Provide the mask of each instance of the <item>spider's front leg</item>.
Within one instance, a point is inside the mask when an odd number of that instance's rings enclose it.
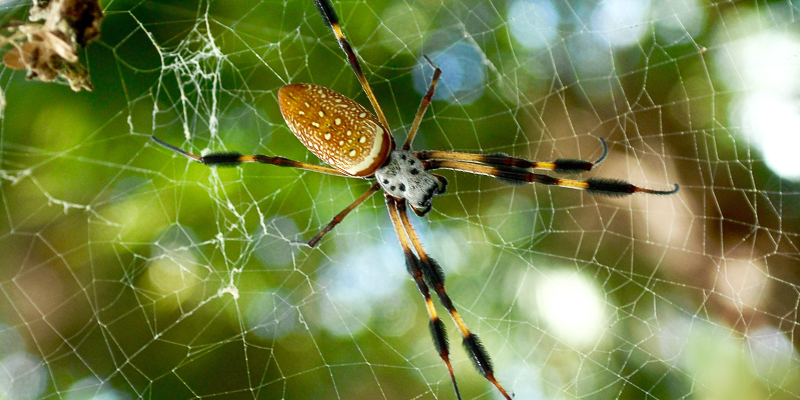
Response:
[[[421,291],[419,276],[420,272],[424,280],[425,290],[422,295],[426,296],[427,287],[433,288],[437,295],[441,304],[445,307],[461,333],[463,345],[475,367],[507,400],[511,400],[511,396],[496,379],[489,355],[477,335],[469,330],[464,320],[460,316],[445,288],[445,276],[443,270],[436,261],[427,254],[409,219],[404,200],[395,200],[391,195],[387,193],[387,204],[394,225],[408,262],[409,270]],[[442,349],[447,350],[443,326],[439,329],[440,322],[435,323],[432,315],[431,320],[431,329],[435,344],[442,357],[448,365],[454,385],[456,385],[448,359],[443,356]],[[433,308],[429,294],[426,299],[430,314]]]
[[[670,195],[678,192],[679,188],[677,183],[671,190],[658,190],[639,187],[623,180],[603,178],[590,178],[585,180],[565,179],[528,171],[532,169],[541,169],[550,170],[561,173],[577,173],[591,170],[606,158],[608,151],[607,143],[601,138],[604,151],[600,158],[594,162],[576,159],[559,159],[548,162],[537,162],[501,154],[479,154],[439,151],[421,151],[413,154],[421,160],[426,170],[447,169],[494,177],[508,184],[520,184],[533,183],[585,190],[591,194],[618,197],[639,193],[662,195]]]
[[[445,327],[439,318],[434,304],[431,298],[429,288],[425,281],[425,276],[421,268],[422,263],[413,251],[403,227],[400,215],[397,206],[398,201],[394,197],[387,193],[386,196],[386,203],[391,219],[405,256],[408,272],[413,278],[418,288],[424,299],[429,317],[429,327],[434,344],[438,352],[440,357],[445,363],[449,372],[456,396],[460,400],[461,397],[449,357],[449,344]]]
[[[543,162],[539,162],[510,156],[504,153],[482,154],[467,153],[431,150],[415,152],[414,155],[421,160],[444,160],[459,161],[509,169],[515,168],[523,170],[532,169],[538,169],[551,170],[558,173],[565,173],[570,174],[590,171],[605,160],[608,154],[608,146],[606,142],[603,138],[599,138],[603,148],[603,154],[594,162],[578,159],[557,159],[553,161]]]

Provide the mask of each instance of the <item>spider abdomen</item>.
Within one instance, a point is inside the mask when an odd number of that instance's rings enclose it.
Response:
[[[280,110],[289,128],[308,149],[327,164],[349,175],[361,177],[371,176],[383,165],[394,146],[393,139],[375,116],[357,102],[335,91],[318,85],[300,83],[283,86],[278,93]]]

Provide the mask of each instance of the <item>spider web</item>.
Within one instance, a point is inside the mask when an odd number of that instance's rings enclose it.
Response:
[[[443,172],[451,184],[427,218],[412,218],[427,248],[448,273],[448,291],[471,329],[481,337],[493,359],[497,378],[518,399],[583,398],[654,398],[764,399],[800,397],[800,360],[795,349],[800,285],[798,135],[798,5],[791,1],[714,2],[694,0],[638,1],[457,0],[445,2],[346,0],[333,3],[398,141],[405,137],[431,74],[420,57],[427,54],[444,70],[437,95],[422,124],[414,148],[510,154],[537,160],[600,157],[602,137],[609,143],[609,156],[590,176],[624,179],[644,187],[666,190],[678,182],[681,191],[673,196],[596,197],[566,188],[509,186],[490,178]],[[373,196],[312,250],[291,243],[311,238],[337,213],[369,187],[369,182],[262,165],[209,169],[151,143],[150,134],[194,153],[237,150],[318,162],[291,134],[277,110],[277,90],[287,83],[311,81],[369,103],[311,1],[245,0],[232,2],[106,2],[101,38],[83,54],[95,92],[75,94],[66,86],[24,80],[24,73],[4,69],[0,77],[6,101],[0,133],[3,216],[0,240],[0,399],[254,398],[395,399],[455,398],[446,369],[431,343],[424,306],[408,274],[381,196]],[[464,398],[499,398],[499,393],[474,370],[448,320],[453,364]],[[24,18],[28,3],[5,3],[3,22]]]

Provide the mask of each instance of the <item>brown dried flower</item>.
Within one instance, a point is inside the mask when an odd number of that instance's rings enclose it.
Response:
[[[29,12],[28,23],[13,23],[2,28],[6,33],[0,40],[15,47],[3,56],[3,63],[9,68],[28,71],[28,79],[37,78],[48,83],[59,77],[64,78],[75,92],[83,89],[91,91],[92,87],[89,81],[88,71],[80,62],[77,54],[78,46],[85,47],[89,42],[98,38],[100,33],[100,25],[103,15],[97,0],[34,0],[34,4]]]

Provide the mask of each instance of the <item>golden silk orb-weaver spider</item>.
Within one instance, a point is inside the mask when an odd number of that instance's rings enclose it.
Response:
[[[439,318],[430,291],[431,287],[453,320],[462,337],[464,348],[477,369],[508,400],[512,397],[495,378],[490,357],[478,337],[469,330],[446,291],[444,274],[438,263],[426,253],[408,217],[407,203],[418,216],[423,216],[431,210],[432,199],[446,191],[448,180],[430,170],[446,169],[495,177],[505,183],[514,184],[535,183],[584,190],[594,195],[623,196],[640,193],[670,196],[679,190],[677,183],[672,190],[656,190],[641,188],[621,180],[597,178],[582,180],[557,178],[530,171],[536,169],[549,170],[558,173],[573,173],[589,171],[605,159],[609,149],[602,138],[603,154],[594,162],[575,159],[559,159],[549,162],[537,162],[501,154],[478,154],[443,151],[411,151],[411,144],[434,93],[441,71],[427,56],[422,56],[434,69],[432,80],[422,100],[403,146],[398,150],[389,130],[387,121],[362,71],[356,54],[342,32],[337,15],[329,0],[314,0],[326,24],[331,28],[375,111],[377,116],[350,98],[325,87],[303,83],[292,84],[282,87],[278,94],[280,110],[290,130],[315,155],[333,168],[291,160],[280,156],[250,155],[226,152],[198,156],[171,145],[153,136],[153,141],[194,161],[211,166],[235,166],[243,163],[254,162],[343,176],[377,180],[368,190],[333,218],[321,231],[305,244],[312,248],[354,209],[379,190],[383,189],[390,218],[405,256],[407,268],[424,299],[429,318],[429,326],[435,348],[448,369],[456,397],[462,399],[449,358],[449,346],[444,325]]]

